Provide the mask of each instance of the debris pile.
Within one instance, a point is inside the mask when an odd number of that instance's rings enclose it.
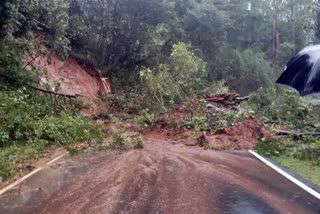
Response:
[[[208,136],[202,136],[198,138],[196,144],[202,147],[205,143],[209,144],[211,148],[217,150],[234,149],[239,150],[243,149],[247,150],[248,149],[253,149],[258,140],[262,138],[268,138],[272,137],[272,134],[262,127],[263,126],[253,119],[249,119],[238,123],[237,125],[220,129],[216,131],[214,135]]]
[[[243,97],[242,98],[239,94],[233,93],[224,93],[226,94],[210,95],[205,98],[205,99],[207,103],[207,109],[211,110],[218,109],[227,109],[239,111],[239,107],[240,103],[249,99],[250,98],[249,96]]]

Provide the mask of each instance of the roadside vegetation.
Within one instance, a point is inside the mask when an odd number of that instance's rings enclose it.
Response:
[[[108,149],[128,149],[143,148],[143,137],[139,135],[158,126],[168,129],[185,129],[191,132],[194,140],[215,134],[228,127],[235,127],[244,120],[253,120],[263,128],[271,132],[275,129],[297,130],[315,132],[319,130],[319,121],[313,114],[313,107],[290,90],[281,88],[273,84],[287,62],[297,51],[308,45],[311,41],[318,42],[320,37],[319,17],[314,21],[314,14],[319,14],[319,5],[312,0],[284,1],[257,0],[253,1],[242,0],[236,1],[206,0],[197,1],[185,0],[116,0],[34,0],[30,1],[18,0],[5,0],[0,3],[0,177],[6,178],[12,175],[17,165],[27,159],[39,157],[46,148],[53,146],[65,146],[71,154],[75,154],[80,143],[89,142],[102,143],[104,136],[102,130],[114,123],[132,123],[137,126],[136,133],[132,134],[124,127],[109,135]],[[112,83],[112,94],[102,95],[100,102],[108,103],[108,108],[96,113],[94,117],[100,125],[90,119],[81,116],[78,103],[74,101],[55,100],[31,89],[39,85],[39,75],[32,65],[25,66],[24,55],[41,55],[41,47],[45,47],[61,58],[66,59],[71,55],[75,55],[101,69],[101,75],[110,79]],[[304,138],[294,139],[290,137],[280,138],[272,136],[259,141],[256,148],[261,154],[273,157],[286,157],[302,160],[315,166],[319,166],[319,140],[315,138]],[[209,106],[206,99],[217,95],[233,93],[249,97],[241,105]],[[206,149],[216,148],[205,141],[200,145]],[[226,149],[235,148],[227,144],[219,146]],[[254,138],[262,138],[253,132]]]
[[[275,139],[263,139],[257,144],[256,149],[258,153],[268,157],[272,158],[281,164],[289,168],[294,171],[301,176],[307,179],[320,186],[320,139],[311,137],[304,137],[300,139],[290,139],[285,138]]]
[[[3,43],[2,41],[0,56],[0,82],[0,149],[0,175],[1,179],[5,179],[14,174],[18,166],[23,164],[24,161],[33,158],[39,158],[44,150],[49,147],[56,146],[62,146],[67,147],[71,146],[75,143],[90,142],[101,143],[103,139],[103,132],[94,123],[79,115],[79,109],[75,108],[76,104],[75,101],[66,102],[64,99],[54,99],[49,95],[41,94],[30,87],[37,85],[38,77],[35,70],[31,71],[23,69],[22,62],[22,56],[17,44],[9,42]]]

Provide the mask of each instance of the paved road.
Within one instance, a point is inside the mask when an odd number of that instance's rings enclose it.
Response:
[[[45,214],[76,213],[139,213],[198,214],[215,213],[238,214],[281,213],[304,214],[320,214],[320,201],[293,184],[261,163],[246,152],[223,152],[205,151],[199,148],[187,147],[176,145],[151,143],[146,145],[144,150],[123,152],[101,152],[93,154],[88,154],[62,160],[51,167],[38,173],[30,179],[26,180],[23,184],[0,197],[0,213],[6,214],[15,213],[41,213]]]

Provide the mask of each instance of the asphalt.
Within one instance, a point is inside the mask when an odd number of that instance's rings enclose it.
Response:
[[[74,213],[151,213],[204,214],[208,213],[243,214],[275,213],[306,214],[320,214],[320,201],[292,183],[256,159],[247,152],[225,152],[205,151],[199,148],[159,143],[148,143],[143,150],[123,151],[107,151],[85,154],[69,158],[62,159],[28,179],[13,189],[0,196],[0,213],[6,214],[17,213],[47,214]]]

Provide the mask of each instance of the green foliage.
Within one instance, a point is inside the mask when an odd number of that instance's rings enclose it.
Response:
[[[92,127],[92,124],[85,119],[79,116],[73,115],[71,110],[67,111],[57,112],[51,110],[52,107],[49,100],[29,94],[24,90],[0,92],[1,96],[0,99],[2,104],[0,107],[0,112],[2,124],[0,125],[1,141],[1,146],[9,146],[17,142],[24,144],[40,141],[44,141],[50,143],[58,143],[63,145],[75,142],[81,142],[86,141],[94,137],[97,141],[101,141],[102,136],[99,130]]]
[[[187,48],[186,44],[180,43],[173,46],[172,52],[168,62],[168,64],[161,64],[156,67],[154,71],[148,68],[145,68],[139,71],[141,81],[144,83],[149,90],[149,93],[160,106],[165,110],[172,107],[177,104],[190,103],[194,97],[204,90],[205,86],[205,79],[207,75],[206,69],[206,65],[203,61]]]
[[[101,143],[104,137],[103,132],[90,121],[82,117],[72,113],[71,109],[64,108],[60,111],[54,110],[49,98],[36,96],[22,88],[17,90],[0,91],[0,118],[1,122],[0,127],[0,147],[2,151],[0,154],[0,176],[7,177],[11,174],[17,164],[28,158],[37,158],[45,148],[51,145],[60,145],[67,146],[76,143],[93,141],[97,143]],[[16,157],[14,161],[9,160],[10,155]]]
[[[5,179],[11,176],[10,170],[11,172],[11,167],[9,163],[5,160],[1,160],[0,158],[0,177],[3,179]]]
[[[69,22],[69,13],[68,15],[69,3],[64,0],[38,0],[38,3],[35,9],[36,19],[38,29],[39,29],[47,33],[48,37],[51,41],[49,43],[57,53],[59,55],[62,57],[67,57],[69,53],[70,49],[70,42],[66,34]]]
[[[140,136],[135,136],[133,139],[134,149],[143,149],[144,147],[144,141],[143,137],[139,135]]]
[[[143,146],[144,142],[143,137],[139,135],[134,136],[130,136],[127,132],[123,131],[119,131],[112,136],[112,142],[110,146],[110,148],[115,149],[127,150],[130,149],[141,149],[145,146]]]
[[[286,154],[286,153],[288,150],[288,146],[284,144],[281,140],[282,139],[261,139],[256,146],[255,149],[259,154],[269,157],[276,156],[280,156]]]
[[[66,31],[68,27],[69,16],[68,12],[69,6],[68,2],[64,0],[5,0],[0,3],[0,32],[2,36],[12,38],[26,35],[29,31],[33,30],[39,32],[43,32],[46,34],[47,44],[53,48],[60,56],[65,57],[67,56],[70,50],[70,42],[66,35]]]
[[[222,46],[219,50],[219,52],[216,57],[211,63],[214,65],[209,72],[209,76],[211,80],[224,79],[227,83],[230,88],[243,94],[247,94],[258,89],[259,87],[264,86],[270,86],[272,77],[273,70],[270,64],[266,59],[263,53],[253,51],[252,49],[248,49],[243,51],[240,51],[229,46]]]
[[[137,72],[143,67],[153,68],[154,74],[158,70],[188,74],[182,76],[182,82],[189,83],[184,80],[195,77],[193,71],[201,70],[202,64],[192,63],[192,56],[187,53],[182,45],[176,48],[178,55],[173,52],[170,58],[170,50],[173,45],[181,41],[190,45],[203,60],[207,62],[209,80],[213,82],[219,80],[225,79],[231,89],[246,95],[259,87],[269,85],[274,76],[274,70],[283,67],[289,57],[311,41],[314,32],[318,35],[318,22],[313,26],[314,14],[318,14],[319,5],[311,0],[292,0],[274,4],[267,0],[257,0],[249,4],[247,0],[232,1],[210,0],[195,1],[185,0],[133,0],[129,1],[99,0],[3,0],[0,4],[0,28],[1,38],[14,39],[23,36],[32,31],[44,42],[61,56],[66,57],[71,50],[93,62],[104,69],[108,75],[123,79],[126,86],[131,86],[137,83]],[[205,85],[196,78],[195,84]],[[270,44],[276,40],[279,36],[279,44]],[[165,68],[157,68],[161,64],[169,65]],[[189,90],[188,84],[182,88]],[[277,11],[281,12],[278,16],[274,15]],[[167,62],[168,56],[172,62]]]
[[[53,103],[49,96],[40,96],[29,87],[38,84],[38,79],[35,71],[28,71],[23,68],[22,57],[23,49],[19,49],[19,43],[0,41],[0,79],[1,83],[0,88],[0,149],[0,176],[6,178],[12,174],[17,164],[22,163],[24,159],[33,158],[37,158],[46,147],[53,145],[60,145],[67,146],[74,143],[93,141],[97,143],[101,143],[104,136],[102,131],[87,119],[78,115],[75,105],[66,105],[63,100],[57,99]]]
[[[315,138],[311,137],[304,137],[299,143],[298,145],[293,148],[292,152],[291,152],[293,156],[301,160],[307,160],[311,161],[316,164],[319,164],[320,166],[320,139]]]
[[[38,76],[37,78],[36,73],[34,70],[30,71],[26,71],[23,67],[22,58],[22,54],[19,46],[16,44],[8,42],[0,41],[0,83],[4,84],[9,83],[11,84],[9,85],[15,85],[15,87],[19,87],[23,85],[32,85],[37,83],[38,81]]]
[[[295,48],[294,44],[287,42],[285,42],[281,44],[279,48],[277,62],[281,66],[285,65],[289,62],[290,58],[294,56],[295,52],[294,48]]]
[[[311,118],[311,105],[298,96],[298,95],[291,90],[271,87],[272,88],[261,89],[254,93],[252,97],[248,103],[249,107],[254,111],[257,116],[261,118],[265,122],[270,123],[274,123],[286,125],[290,127],[295,128],[303,127],[306,123],[307,120]]]
[[[315,165],[320,165],[320,141],[318,138],[310,137],[304,137],[295,142],[288,142],[286,143],[282,142],[286,139],[263,139],[256,145],[255,150],[260,154],[269,157],[283,157],[285,156],[295,158],[300,160],[304,160],[309,161]]]
[[[305,160],[301,160],[297,158],[285,156],[280,156],[282,157],[276,157],[275,160],[281,164],[283,166],[287,167],[306,179],[309,180],[315,184],[319,186],[320,186],[320,164],[316,165],[311,161]]]
[[[218,109],[209,115],[209,119],[212,129],[215,130],[226,127],[233,126],[239,122],[245,119],[252,118],[253,112],[250,110],[242,110],[241,112],[233,110],[223,109]]]
[[[205,90],[205,94],[209,94],[207,95],[214,94],[220,94],[229,93],[230,91],[229,87],[227,85],[226,81],[224,80],[220,81],[217,81],[210,84]]]
[[[110,109],[116,112],[120,112],[133,113],[138,114],[141,109],[149,109],[153,111],[155,111],[159,109],[158,105],[154,103],[152,99],[148,93],[145,88],[137,87],[138,88],[134,88],[131,90],[120,90],[116,92],[118,93],[110,94],[108,96],[108,101],[110,104]]]
[[[211,132],[213,127],[211,126],[207,117],[208,116],[206,116],[202,114],[198,114],[200,115],[195,115],[191,117],[187,118],[182,122],[182,126],[187,127],[185,128],[191,129],[193,130],[195,135],[197,135],[201,133],[209,133]]]
[[[169,59],[169,70],[171,77],[176,85],[178,85],[180,91],[186,95],[186,96],[194,94],[198,94],[200,91],[204,89],[206,85],[204,85],[207,75],[206,64],[202,59],[197,56],[190,50],[187,47],[184,43],[179,43],[174,45]]]
[[[141,111],[140,115],[135,118],[135,122],[136,122],[139,128],[140,129],[142,130],[153,126],[155,124],[156,118],[155,120],[155,115],[147,109],[145,109]]]
[[[25,33],[32,28],[33,20],[33,12],[37,4],[38,0],[4,0],[0,2],[0,31],[1,37],[8,37],[17,36]]]

